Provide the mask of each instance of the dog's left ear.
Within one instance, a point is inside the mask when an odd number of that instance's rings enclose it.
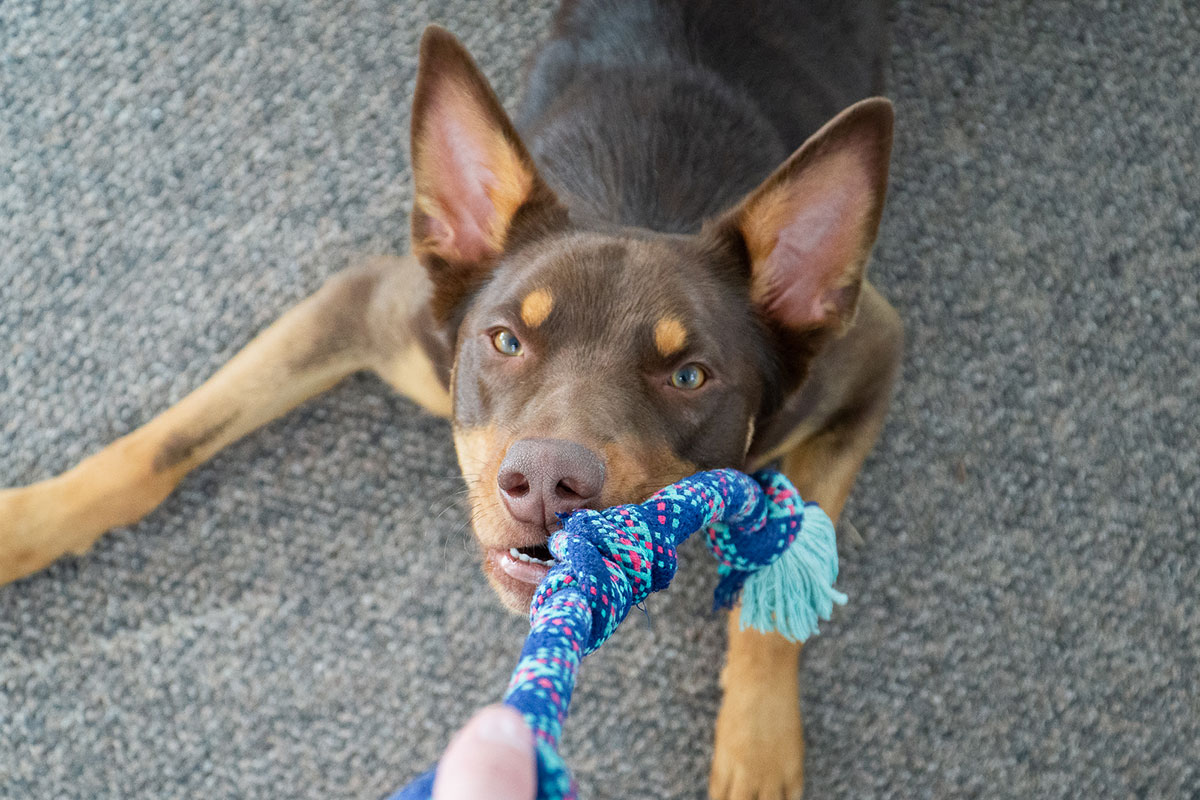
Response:
[[[464,47],[447,30],[430,25],[421,41],[419,70],[413,105],[411,149],[414,180],[414,203],[411,221],[411,240],[414,253],[425,266],[435,286],[435,310],[442,316],[488,273],[513,236],[519,218],[534,210],[552,211],[559,208],[552,191],[545,185],[496,95]]]
[[[837,335],[844,332],[853,320],[869,255],[877,234],[885,198],[892,139],[893,117],[892,104],[884,98],[869,98],[849,107],[825,125],[736,208],[717,221],[719,235],[740,237],[751,264],[751,298],[769,319],[794,333],[821,330]]]

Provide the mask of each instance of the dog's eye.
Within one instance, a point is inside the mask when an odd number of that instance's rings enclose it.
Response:
[[[492,342],[496,350],[504,355],[513,356],[521,355],[522,349],[522,345],[515,335],[509,329],[501,329],[492,335]]]
[[[708,379],[705,371],[699,364],[692,364],[688,364],[675,371],[671,376],[670,381],[673,386],[680,389],[693,390],[699,388]]]

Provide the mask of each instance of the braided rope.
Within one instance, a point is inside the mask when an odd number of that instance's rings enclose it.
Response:
[[[530,607],[531,629],[503,700],[521,712],[534,733],[537,753],[538,800],[563,800],[576,797],[575,787],[557,749],[581,659],[606,641],[635,605],[669,585],[677,568],[677,547],[696,531],[707,530],[707,546],[718,561],[720,576],[713,605],[727,608],[743,595],[742,624],[800,641],[817,632],[816,619],[828,619],[834,604],[845,603],[845,596],[831,588],[837,574],[836,546],[831,521],[814,503],[804,504],[789,480],[777,471],[765,470],[752,476],[725,469],[700,473],[660,490],[645,503],[574,512],[551,538],[549,547],[557,562],[538,587]],[[432,771],[394,796],[392,800],[412,800],[430,797]]]

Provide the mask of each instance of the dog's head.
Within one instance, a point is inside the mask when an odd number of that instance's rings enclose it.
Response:
[[[742,202],[689,236],[579,223],[545,183],[488,84],[463,48],[446,32],[431,28],[422,42],[420,71],[414,100],[412,153],[415,184],[411,245],[433,280],[433,315],[457,337],[452,384],[456,448],[469,491],[473,528],[485,552],[484,571],[508,606],[523,611],[547,568],[547,538],[562,512],[643,500],[654,491],[699,469],[743,465],[759,420],[803,379],[808,362],[825,340],[842,332],[851,322],[882,209],[891,139],[891,107],[885,100],[863,101],[831,121]]]

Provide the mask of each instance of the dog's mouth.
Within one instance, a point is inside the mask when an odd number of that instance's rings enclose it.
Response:
[[[553,557],[546,543],[528,546],[504,548],[488,548],[486,565],[492,578],[506,589],[515,594],[527,605],[535,590],[555,563]]]
[[[547,544],[541,544],[533,546],[513,547],[508,550],[508,555],[519,562],[543,566],[548,568],[554,564],[555,560]]]

